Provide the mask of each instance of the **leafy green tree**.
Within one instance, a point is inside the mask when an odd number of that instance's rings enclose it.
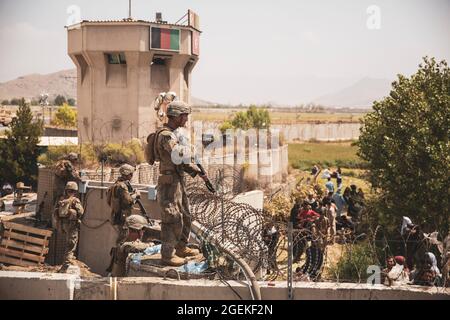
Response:
[[[262,129],[269,129],[271,122],[270,115],[267,109],[262,108],[258,108],[253,105],[245,112],[237,112],[231,122],[232,126],[240,129],[247,130],[251,128]]]
[[[20,181],[36,187],[38,169],[37,164],[37,158],[39,155],[38,147],[37,145],[43,132],[43,124],[41,120],[34,121],[30,106],[26,104],[23,98],[20,103],[16,118],[12,121],[10,129],[6,131],[6,139],[0,139],[0,181],[6,181],[13,183]]]
[[[236,113],[231,123],[234,128],[240,128],[238,129],[248,130],[251,126],[251,122],[247,115],[247,113],[241,111]]]
[[[61,95],[57,95],[57,96],[54,101],[54,105],[59,106],[63,106],[63,104],[67,103],[66,99],[65,97]]]
[[[450,107],[450,71],[445,61],[440,62],[425,57],[417,72],[409,78],[401,75],[393,84],[389,96],[373,105],[373,111],[364,117],[360,138],[357,144],[359,148],[358,155],[369,163],[370,180],[374,188],[380,191],[377,210],[380,219],[390,225],[398,225],[402,216],[408,216],[416,223],[420,224],[429,230],[439,230],[447,234],[449,226],[450,212]]]
[[[64,102],[63,106],[59,107],[56,112],[53,121],[52,119],[52,124],[59,126],[66,127],[76,127],[77,121],[77,111],[70,107],[65,103]]]

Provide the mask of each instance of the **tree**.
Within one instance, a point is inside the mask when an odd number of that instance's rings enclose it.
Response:
[[[373,105],[374,112],[367,114],[364,118],[358,145],[358,156],[368,161],[370,172],[370,181],[381,193],[377,203],[381,219],[390,224],[398,224],[402,216],[409,216],[414,223],[418,223],[430,230],[439,230],[447,234],[449,226],[450,187],[450,71],[445,61],[437,63],[434,58],[430,59],[425,57],[417,72],[409,78],[399,75],[398,80],[393,83],[389,96]]]
[[[65,103],[60,107],[56,110],[55,117],[52,121],[52,124],[59,126],[66,127],[76,127],[77,123],[77,111],[70,107]]]
[[[61,95],[57,95],[57,96],[54,101],[54,105],[59,106],[63,106],[64,103],[68,103],[67,102],[65,97]]]
[[[12,98],[10,102],[10,105],[20,105],[21,103],[21,99],[16,98]]]
[[[1,103],[1,105],[8,105],[11,103],[7,100],[3,100]]]
[[[6,131],[6,139],[0,139],[0,169],[0,181],[6,181],[13,183],[20,181],[36,187],[38,169],[37,164],[37,158],[39,155],[38,147],[37,145],[43,132],[43,124],[41,120],[34,121],[30,106],[26,104],[23,98],[20,103],[16,118],[12,121],[10,129]]]
[[[240,129],[247,130],[250,128],[263,129],[267,129],[270,127],[271,121],[269,113],[267,109],[262,108],[258,108],[252,105],[246,112],[237,112],[234,117],[231,123],[234,128],[238,128]]]
[[[75,106],[76,104],[76,100],[72,98],[68,98],[67,102],[69,106]]]

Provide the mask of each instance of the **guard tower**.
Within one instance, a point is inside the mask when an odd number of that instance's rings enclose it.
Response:
[[[200,33],[198,16],[190,9],[187,14],[173,24],[163,21],[160,13],[156,13],[156,21],[152,22],[129,18],[115,21],[84,21],[67,27],[68,33],[68,54],[77,66],[78,135],[79,143],[91,142],[95,143],[128,141],[133,138],[143,139],[159,125],[153,103],[160,92],[174,91],[180,100],[189,103],[190,95],[191,73],[199,58],[199,41]]]

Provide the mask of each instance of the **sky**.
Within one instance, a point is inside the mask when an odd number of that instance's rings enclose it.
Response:
[[[224,103],[276,103],[293,105],[308,102],[322,95],[339,90],[364,78],[372,78],[394,80],[397,74],[413,74],[424,55],[433,56],[440,60],[450,60],[450,0],[270,0],[132,0],[132,16],[137,19],[154,20],[155,12],[163,12],[163,19],[173,23],[191,9],[199,14],[202,32],[200,59],[192,74],[192,95],[203,100]],[[121,19],[128,16],[128,0],[0,0],[0,83],[25,75],[35,73],[45,74],[75,67],[67,52],[67,32],[64,27],[72,19],[68,9],[75,4],[80,10],[81,19]]]

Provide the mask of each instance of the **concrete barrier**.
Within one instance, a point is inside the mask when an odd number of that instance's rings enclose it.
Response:
[[[228,281],[233,290],[227,285],[219,281],[207,280],[178,280],[142,277],[116,278],[80,279],[77,275],[24,272],[0,271],[0,299],[37,299],[86,300],[127,300],[134,299],[157,300],[161,299],[174,300],[240,300],[238,294],[245,300],[251,299],[250,292],[245,282]],[[381,285],[369,286],[365,284],[333,283],[316,283],[296,282],[293,287],[295,300],[386,300],[397,299],[420,300],[450,300],[450,290],[446,288],[411,286],[388,287]],[[286,300],[288,294],[286,282],[276,281],[270,286],[265,282],[260,282],[261,291],[263,300]]]

